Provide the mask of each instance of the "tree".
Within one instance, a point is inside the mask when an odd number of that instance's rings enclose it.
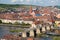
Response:
[[[12,24],[10,21],[9,24]]]
[[[2,22],[2,20],[0,20],[0,25]]]
[[[30,25],[28,22],[26,25]]]
[[[21,24],[18,22],[13,23],[16,25],[17,25]]]

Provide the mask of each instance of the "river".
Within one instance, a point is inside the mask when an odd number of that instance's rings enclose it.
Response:
[[[13,33],[8,30],[15,29],[17,28],[14,27],[6,27],[0,26],[0,37],[1,39],[4,35],[9,34],[15,34],[17,33]],[[40,39],[43,40],[51,40],[51,38],[47,37],[49,38],[45,37]],[[18,28],[20,27],[16,27]]]
[[[9,34],[18,34],[15,32],[13,33],[9,31],[12,29],[23,29],[19,27],[12,27],[0,26],[0,37],[1,39],[4,35]]]

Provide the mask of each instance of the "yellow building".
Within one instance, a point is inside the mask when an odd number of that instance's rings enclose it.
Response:
[[[56,19],[55,22],[58,27],[60,27],[60,18],[58,19]]]
[[[60,27],[60,14],[58,14],[57,13],[55,22],[58,27]]]

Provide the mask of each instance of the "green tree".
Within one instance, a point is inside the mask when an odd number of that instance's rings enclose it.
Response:
[[[2,22],[2,20],[0,20],[0,25]]]
[[[10,21],[9,24],[12,24]]]
[[[13,23],[16,25],[17,25],[21,24],[18,22]]]
[[[26,25],[30,25],[28,22]]]
[[[21,25],[25,26],[26,25],[23,21]]]

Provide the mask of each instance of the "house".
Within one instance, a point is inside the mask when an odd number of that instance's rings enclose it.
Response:
[[[59,18],[60,18],[60,14],[57,14],[56,17]]]
[[[56,17],[55,22],[58,27],[60,27],[60,15],[59,13]]]
[[[14,24],[16,22],[20,23],[24,22],[26,25],[27,23],[32,24],[33,22],[34,21],[30,21],[28,20],[29,21],[23,20],[18,20],[14,19],[16,20],[11,19],[0,19],[1,20],[2,20],[3,23],[10,23]]]
[[[60,26],[60,18],[57,18],[55,21],[56,24],[59,28]]]
[[[0,19],[1,20],[2,20],[3,23],[10,23],[14,24],[16,22],[22,23],[22,20],[15,20],[5,19]]]

